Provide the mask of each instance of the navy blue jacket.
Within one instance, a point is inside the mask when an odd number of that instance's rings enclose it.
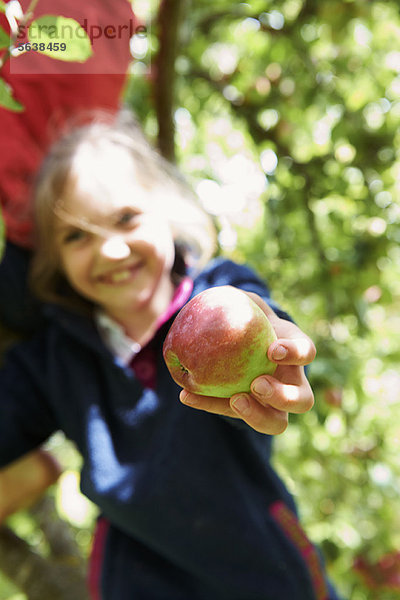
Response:
[[[324,600],[337,598],[333,591],[329,592],[316,550],[309,542],[298,524],[292,499],[270,464],[271,437],[258,433],[239,421],[210,414],[183,406],[178,399],[179,387],[172,381],[162,358],[162,343],[172,319],[161,328],[152,342],[157,352],[157,389],[144,389],[130,368],[121,367],[104,345],[92,321],[51,306],[48,325],[40,335],[10,351],[0,375],[0,465],[4,465],[39,445],[57,430],[62,430],[77,446],[83,458],[81,489],[100,509],[111,525],[107,534],[102,576],[102,597],[107,600]],[[194,281],[193,295],[212,286],[228,284],[257,293],[272,305],[266,286],[248,268],[217,258]]]

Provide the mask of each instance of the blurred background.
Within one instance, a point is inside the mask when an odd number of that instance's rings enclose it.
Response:
[[[276,439],[275,464],[295,497],[305,529],[322,550],[332,578],[345,599],[354,600],[394,600],[400,597],[400,18],[398,1],[332,0],[255,0],[241,3],[228,0],[170,0],[162,2],[136,0],[132,7],[145,27],[131,39],[132,65],[125,98],[163,154],[178,164],[219,228],[220,253],[250,264],[268,283],[275,299],[315,341],[318,354],[308,373],[317,399],[312,412],[291,419],[288,430]],[[63,519],[77,549],[72,564],[86,558],[96,511],[79,493],[79,457],[60,435],[48,443],[67,470],[46,500],[54,505],[54,520]],[[10,518],[9,527],[45,561],[50,550],[38,507]],[[0,574],[0,600],[35,600],[18,590],[12,578]]]

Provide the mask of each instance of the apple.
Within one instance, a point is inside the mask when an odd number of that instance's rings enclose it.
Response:
[[[194,297],[183,307],[176,317],[164,341],[163,350],[164,359],[174,381],[189,391],[201,395],[228,398],[239,392],[249,392],[251,383],[258,375],[275,373],[276,365],[267,358],[268,347],[277,338],[270,322],[260,307],[244,292],[231,286],[220,286],[205,290]]]

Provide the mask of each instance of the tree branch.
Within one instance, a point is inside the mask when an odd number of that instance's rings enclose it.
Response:
[[[175,146],[174,135],[175,131],[173,115],[175,100],[175,61],[178,49],[179,27],[182,15],[183,0],[163,0],[160,6],[158,16],[159,38],[159,50],[155,60],[154,98],[158,125],[158,146],[163,156],[171,161],[175,161]]]
[[[27,595],[28,600],[78,600],[89,600],[85,580],[78,569],[74,566],[62,563],[57,563],[42,557],[31,548],[28,543],[20,538],[9,528],[5,526],[0,526],[0,561],[1,569],[8,578],[22,591]]]

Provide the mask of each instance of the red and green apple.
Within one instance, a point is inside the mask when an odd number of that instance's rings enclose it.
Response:
[[[173,379],[182,387],[191,392],[201,395],[230,398],[235,393],[250,391],[250,384],[257,377],[263,374],[273,374],[277,366],[267,358],[268,347],[277,338],[273,328],[263,310],[242,290],[229,286],[218,286],[206,290],[198,294],[183,307],[175,319],[166,337],[163,348],[164,359]]]

